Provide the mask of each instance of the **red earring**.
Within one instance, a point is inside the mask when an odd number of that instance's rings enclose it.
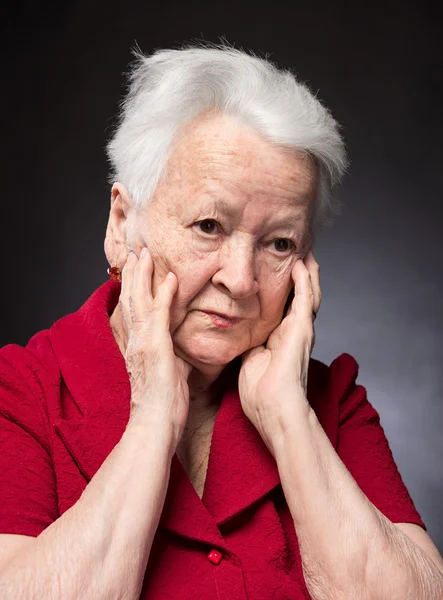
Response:
[[[116,266],[115,266],[111,268],[108,268],[107,272],[111,280],[116,281],[121,281],[121,270]]]

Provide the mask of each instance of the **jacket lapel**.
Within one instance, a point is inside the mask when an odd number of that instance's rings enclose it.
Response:
[[[258,432],[243,411],[238,391],[238,372],[241,365],[241,360],[234,369],[215,422],[208,464],[208,470],[202,500],[219,526],[268,494],[281,484],[277,463],[267,448]],[[309,363],[307,396],[310,403],[332,444],[336,443],[334,436],[334,416],[331,412],[331,405],[326,401],[329,391],[327,387],[327,366],[312,358]]]
[[[216,419],[210,451],[206,481],[202,500],[219,526],[232,518],[270,492],[281,483],[276,463],[257,431],[243,412],[238,391],[235,387],[226,391]]]

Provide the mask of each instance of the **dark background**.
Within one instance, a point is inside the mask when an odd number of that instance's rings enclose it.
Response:
[[[207,2],[62,1],[52,6],[36,2],[19,2],[3,10],[1,43],[2,89],[0,100],[2,171],[1,236],[3,317],[1,322],[0,345],[12,342],[25,344],[32,334],[79,307],[107,277],[103,245],[110,195],[104,150],[124,88],[123,72],[127,70],[131,47],[137,42],[144,52],[178,45],[195,38],[218,42],[221,35],[238,47],[266,53],[282,67],[291,67],[332,111],[343,128],[352,165],[340,195],[346,207],[334,226],[321,234],[314,250],[321,267],[323,302],[316,324],[317,342],[312,355],[328,364],[341,352],[351,353],[360,364],[359,382],[367,388],[370,401],[376,406],[402,476],[437,546],[443,552],[443,491],[442,258],[442,82],[443,22],[430,2],[335,3],[330,1],[253,3],[228,0],[218,4]]]

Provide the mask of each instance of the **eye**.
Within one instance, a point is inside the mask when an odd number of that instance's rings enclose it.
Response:
[[[200,232],[209,235],[213,235],[217,233],[217,229],[220,229],[220,224],[214,219],[203,219],[205,220],[198,221],[194,223],[194,226],[198,227]],[[282,254],[295,250],[295,244],[292,240],[285,238],[281,238],[272,240],[271,244],[276,244],[277,253]]]
[[[280,239],[272,240],[271,244],[274,243],[276,244],[276,248],[278,252],[279,253],[283,253],[295,249],[295,245],[293,241],[289,239],[283,238]]]
[[[194,225],[198,226],[201,232],[210,235],[216,232],[216,228],[219,226],[218,222],[213,219],[203,219],[205,220],[195,222]]]

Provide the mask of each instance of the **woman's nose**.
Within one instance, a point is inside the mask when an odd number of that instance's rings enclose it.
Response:
[[[258,285],[256,268],[254,253],[246,249],[238,251],[226,252],[221,258],[221,262],[220,267],[216,274],[213,276],[212,281],[215,286],[221,286],[227,289],[231,297],[240,299],[255,295],[258,291]]]

